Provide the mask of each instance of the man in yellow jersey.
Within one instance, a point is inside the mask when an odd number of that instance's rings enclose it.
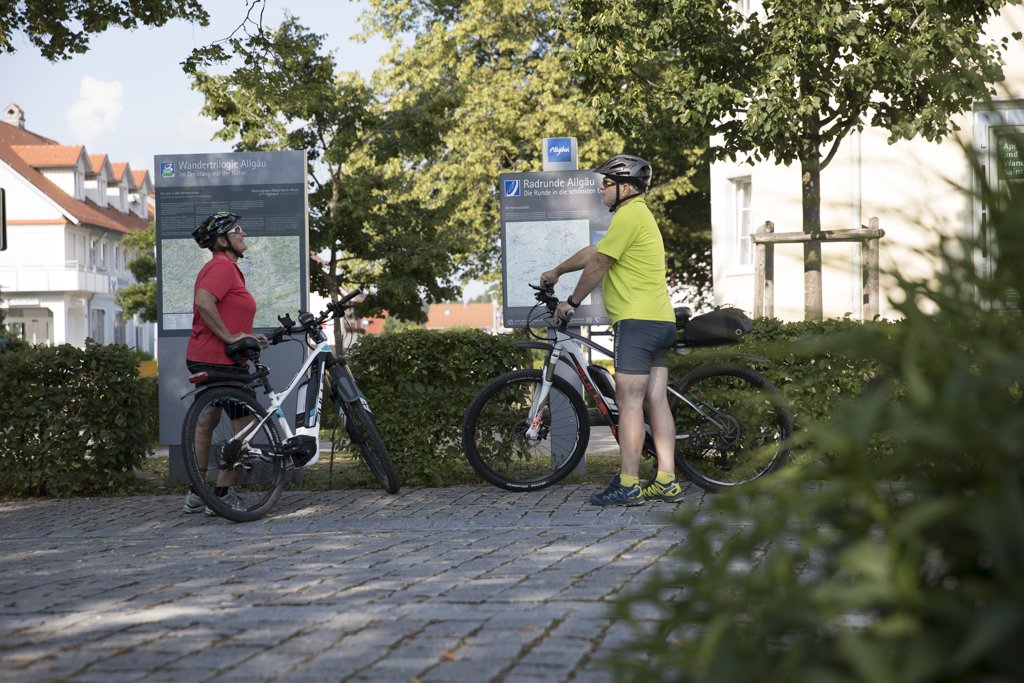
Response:
[[[636,156],[616,155],[594,171],[603,177],[601,185],[602,201],[614,213],[608,231],[597,244],[585,247],[561,264],[541,275],[542,283],[554,284],[565,273],[584,270],[572,295],[558,305],[555,316],[567,320],[576,306],[601,283],[605,307],[611,318],[615,334],[614,361],[619,422],[620,472],[606,489],[590,496],[594,505],[640,505],[650,500],[677,502],[682,496],[682,487],[674,472],[675,425],[667,399],[667,354],[675,339],[675,318],[667,287],[664,244],[661,233],[643,197],[651,186],[652,166]],[[655,480],[640,483],[639,466],[645,436],[644,421],[645,403],[657,452],[658,470]]]

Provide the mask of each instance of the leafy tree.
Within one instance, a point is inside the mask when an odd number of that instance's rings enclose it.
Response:
[[[867,125],[888,130],[891,142],[920,136],[935,142],[953,130],[951,117],[992,93],[991,85],[1003,78],[1001,52],[1007,44],[988,42],[981,38],[982,26],[1002,7],[1020,0],[885,0],[838,0],[764,0],[762,9],[743,16],[734,3],[717,0],[686,0],[662,3],[639,3],[628,0],[566,0],[565,26],[573,41],[572,63],[587,80],[604,115],[633,130],[672,127],[701,130],[720,136],[722,142],[708,149],[710,158],[736,158],[744,154],[752,162],[770,158],[781,164],[800,163],[804,233],[820,231],[820,173],[834,157],[844,136]],[[821,242],[812,241],[805,244],[805,317],[821,320]]]
[[[698,231],[679,221],[679,198],[692,190],[690,157],[666,141],[628,140],[600,123],[560,56],[566,40],[551,24],[561,1],[488,3],[476,0],[441,5],[372,0],[366,18],[367,30],[394,43],[386,64],[368,85],[353,74],[338,74],[333,57],[322,53],[322,40],[291,18],[273,32],[246,25],[245,35],[198,52],[185,64],[206,99],[205,113],[224,123],[220,138],[239,138],[238,149],[306,149],[310,160],[312,248],[329,252],[326,277],[313,268],[315,288],[329,296],[341,284],[375,283],[379,287],[369,306],[406,320],[423,320],[421,303],[455,299],[459,281],[473,277],[492,279],[498,270],[498,173],[539,169],[540,138],[569,132],[580,138],[582,166],[592,166],[629,145],[632,152],[663,155],[653,160],[661,170],[651,203],[662,222],[672,265],[682,262],[689,279],[704,284],[710,281],[707,223]],[[239,65],[228,75],[212,75],[212,67],[235,57]],[[672,260],[679,252],[697,257]],[[678,250],[675,244],[697,244]]]
[[[648,128],[630,130],[610,128],[590,105],[590,96],[561,58],[570,41],[556,23],[565,3],[561,0],[512,0],[496,3],[479,0],[410,3],[397,0],[370,0],[366,31],[391,41],[394,46],[387,67],[374,74],[375,90],[386,93],[392,107],[412,116],[393,130],[418,135],[422,143],[402,150],[403,166],[410,170],[410,191],[429,199],[449,229],[468,235],[470,249],[456,261],[465,274],[489,281],[499,270],[497,177],[499,173],[539,170],[540,138],[570,133],[579,139],[580,166],[592,168],[614,153],[626,151],[650,158],[657,171],[650,202],[665,236],[671,278],[676,285],[691,284],[704,291],[710,283],[710,241],[708,212],[694,196],[694,160],[685,151],[695,146],[694,137]],[[544,264],[544,255],[537,254],[538,267]]]
[[[447,254],[458,251],[459,236],[441,232],[428,207],[402,191],[403,178],[396,163],[378,162],[372,146],[388,123],[366,84],[355,73],[338,73],[334,58],[322,50],[322,39],[290,17],[277,29],[229,40],[230,51],[191,65],[195,87],[206,96],[205,113],[224,124],[217,137],[227,140],[237,138],[237,150],[305,149],[309,163],[311,250],[329,252],[326,273],[319,267],[311,268],[314,288],[336,300],[342,284],[375,284],[379,287],[372,302],[413,320],[421,316],[421,295],[435,301],[450,296],[451,260]],[[242,63],[227,75],[215,75],[203,69],[232,55]]]
[[[157,322],[156,266],[155,249],[155,224],[151,223],[146,229],[128,236],[124,240],[124,244],[133,256],[126,266],[134,275],[136,282],[118,291],[115,298],[126,316],[138,315],[147,322]]]
[[[17,49],[13,40],[14,33],[22,33],[50,61],[65,60],[88,51],[90,37],[113,26],[131,29],[141,25],[162,26],[172,19],[183,19],[207,26],[210,18],[199,0],[17,0],[0,3],[0,52],[14,53]]]

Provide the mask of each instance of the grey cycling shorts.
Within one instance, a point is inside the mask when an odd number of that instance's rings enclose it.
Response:
[[[676,328],[673,322],[627,319],[615,323],[613,327],[615,333],[614,348],[614,368],[617,373],[649,375],[652,367],[667,367],[667,353],[676,340]]]

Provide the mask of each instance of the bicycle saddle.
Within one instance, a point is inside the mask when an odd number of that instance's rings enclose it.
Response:
[[[249,360],[258,360],[260,355],[260,341],[254,337],[248,336],[226,345],[225,349],[226,353],[236,365],[246,365]]]

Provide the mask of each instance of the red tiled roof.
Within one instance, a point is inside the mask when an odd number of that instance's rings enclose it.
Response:
[[[491,329],[494,325],[494,308],[492,303],[455,303],[433,304],[429,307],[426,329],[446,329],[456,327],[465,327],[481,329]]]
[[[37,168],[52,168],[75,167],[85,151],[83,146],[46,145],[12,145],[11,149],[16,153],[27,163]],[[87,165],[86,172],[91,172],[92,167],[87,154]]]
[[[145,183],[148,179],[148,170],[132,170],[131,173],[135,188],[141,188]],[[152,185],[151,181],[149,185]]]
[[[134,184],[134,180],[130,172],[128,163],[122,162],[112,162],[111,166],[113,170],[115,183],[119,183],[125,175],[125,171],[129,171],[129,188],[134,189],[138,186]]]
[[[66,150],[78,150],[78,155],[83,152],[84,146],[62,146],[54,141],[0,120],[0,160],[41,191],[67,214],[86,225],[127,233],[145,229],[149,221],[132,214],[123,214],[116,210],[99,206],[91,201],[76,200],[43,175],[32,162],[27,161],[16,148],[34,148],[26,153],[34,162],[42,160],[41,166],[46,166],[45,160],[51,157],[55,159],[67,154]],[[35,148],[52,148],[47,150]]]
[[[103,154],[90,154],[89,157],[92,167],[92,173],[99,174],[104,164],[107,160],[107,155]]]

